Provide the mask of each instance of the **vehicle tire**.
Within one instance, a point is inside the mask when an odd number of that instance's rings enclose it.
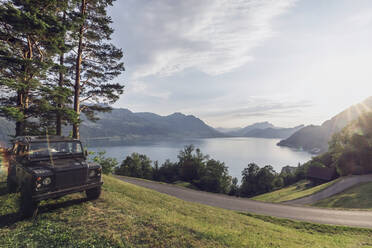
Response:
[[[94,200],[99,198],[101,193],[101,186],[98,187],[86,190],[86,195],[89,200]]]
[[[39,203],[38,202],[33,200],[32,198],[32,194],[28,188],[24,186],[21,188],[20,205],[20,212],[22,216],[22,217],[27,218],[34,217],[36,216],[38,211],[38,207]]]
[[[10,176],[8,176],[7,179],[7,184],[8,192],[11,193],[15,193],[17,190],[17,184],[12,180]]]

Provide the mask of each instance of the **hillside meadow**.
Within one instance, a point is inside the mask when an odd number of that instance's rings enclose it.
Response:
[[[294,184],[284,188],[274,191],[256,196],[250,199],[266,202],[271,202],[275,203],[288,201],[297,199],[312,195],[319,192],[336,183],[340,179],[338,179],[319,185],[313,186],[309,180],[302,180]]]
[[[346,190],[329,198],[325,199],[313,204],[313,206],[331,208],[354,209],[365,209],[372,210],[372,182],[367,183],[362,183]]]
[[[372,230],[366,229],[341,227],[306,223],[236,212],[183,201],[163,194],[129,184],[109,176],[105,176],[102,197],[95,202],[87,202],[81,193],[64,197],[58,200],[52,200],[42,203],[39,214],[35,219],[25,220],[19,219],[17,212],[17,202],[18,194],[7,195],[3,176],[0,185],[0,247],[372,247]]]

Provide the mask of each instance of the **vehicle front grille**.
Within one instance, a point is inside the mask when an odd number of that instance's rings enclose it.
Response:
[[[74,186],[83,185],[86,179],[86,170],[82,169],[78,169],[80,170],[74,170],[70,171],[60,172],[56,174],[56,187],[59,188]]]

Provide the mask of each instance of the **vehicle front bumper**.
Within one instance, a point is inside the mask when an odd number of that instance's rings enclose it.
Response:
[[[63,196],[69,194],[80,192],[90,189],[94,188],[99,187],[104,183],[102,182],[94,182],[96,183],[91,183],[83,185],[72,187],[56,191],[54,191],[43,193],[33,195],[32,198],[35,201],[40,201],[52,198],[55,198]]]

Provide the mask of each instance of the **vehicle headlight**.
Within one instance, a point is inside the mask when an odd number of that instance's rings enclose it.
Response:
[[[41,188],[42,184],[42,178],[41,177],[37,177],[36,180],[36,188],[37,190]]]
[[[42,184],[45,186],[47,186],[51,184],[52,180],[50,177],[47,177],[43,179]]]

